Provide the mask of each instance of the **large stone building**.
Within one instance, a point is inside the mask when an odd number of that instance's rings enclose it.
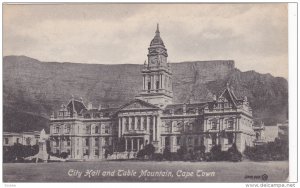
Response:
[[[171,152],[176,152],[181,146],[185,146],[190,150],[194,150],[204,145],[207,152],[215,145],[220,144],[223,150],[227,150],[234,143],[236,143],[238,150],[243,151],[247,145],[252,145],[255,138],[255,133],[252,126],[253,122],[252,117],[252,112],[247,97],[240,99],[236,97],[231,89],[227,86],[220,96],[215,96],[212,101],[200,103],[177,104],[173,104],[172,76],[171,65],[167,62],[168,55],[167,50],[160,36],[159,28],[157,27],[156,33],[148,49],[148,63],[145,62],[141,78],[143,82],[141,91],[137,97],[130,102],[118,108],[93,108],[91,104],[85,105],[82,100],[77,100],[73,97],[66,105],[62,105],[58,113],[51,116],[50,135],[52,153],[68,152],[71,159],[100,159],[104,158],[105,150],[122,151],[122,153],[134,153],[142,149],[145,145],[150,143],[154,145],[157,152],[163,152],[164,148],[169,148]]]

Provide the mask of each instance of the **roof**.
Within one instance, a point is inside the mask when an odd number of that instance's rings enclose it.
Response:
[[[156,34],[152,40],[150,44],[150,46],[153,46],[160,45],[164,47],[165,47],[165,46],[162,39],[161,39],[159,30],[159,26],[157,23],[157,27]]]
[[[118,111],[119,111],[135,103],[139,103],[141,105],[140,107],[144,108],[142,107],[157,109],[161,109],[155,105],[152,104],[147,102],[140,99],[135,99],[133,100],[132,100],[129,102],[121,106]]]
[[[164,112],[165,114],[169,114],[171,110],[176,114],[181,114],[183,113],[183,109],[184,105],[186,105],[186,111],[187,113],[191,112],[189,113],[193,113],[197,112],[194,110],[204,109],[207,104],[208,103],[188,103],[186,104],[180,103],[182,104],[179,103],[175,104],[170,104],[165,107]]]
[[[198,108],[196,107],[204,108],[207,103],[178,103],[176,104],[170,104],[165,107],[165,109],[173,109],[182,108],[185,104],[187,109],[190,108]]]
[[[78,114],[82,112],[82,111],[87,109],[82,101],[78,101],[78,100],[73,99],[68,103],[67,107],[71,113],[75,112],[74,111]],[[72,116],[72,114],[70,115]]]

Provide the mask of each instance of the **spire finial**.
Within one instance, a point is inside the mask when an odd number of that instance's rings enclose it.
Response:
[[[227,81],[226,86],[228,90],[229,88],[229,83]]]
[[[157,34],[161,33],[159,31],[159,23],[157,23],[157,27],[156,34]]]

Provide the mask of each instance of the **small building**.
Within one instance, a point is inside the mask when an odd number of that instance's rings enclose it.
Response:
[[[39,136],[40,132],[38,131],[33,131],[31,132],[23,132],[19,133],[11,132],[4,132],[3,135],[3,146],[11,146],[15,144],[29,145],[33,146],[38,144]]]

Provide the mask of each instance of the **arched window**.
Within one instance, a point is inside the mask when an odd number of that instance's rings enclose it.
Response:
[[[131,123],[131,130],[134,130],[135,129],[134,124],[135,126],[135,118],[134,117],[130,117],[132,118]]]
[[[212,130],[217,130],[217,121],[213,121],[211,122],[212,124]]]
[[[234,129],[234,122],[232,118],[231,117],[228,121],[228,129]]]
[[[137,129],[140,130],[141,128],[141,117],[138,117],[137,120]]]
[[[99,133],[99,127],[97,126],[95,126],[95,133]]]
[[[125,122],[125,130],[128,131],[129,129],[129,119],[130,118],[126,117]]]
[[[147,119],[146,118],[148,117],[144,116],[143,121],[143,127],[145,131],[147,128]]]
[[[152,90],[151,89],[151,82],[148,82],[148,91]]]

